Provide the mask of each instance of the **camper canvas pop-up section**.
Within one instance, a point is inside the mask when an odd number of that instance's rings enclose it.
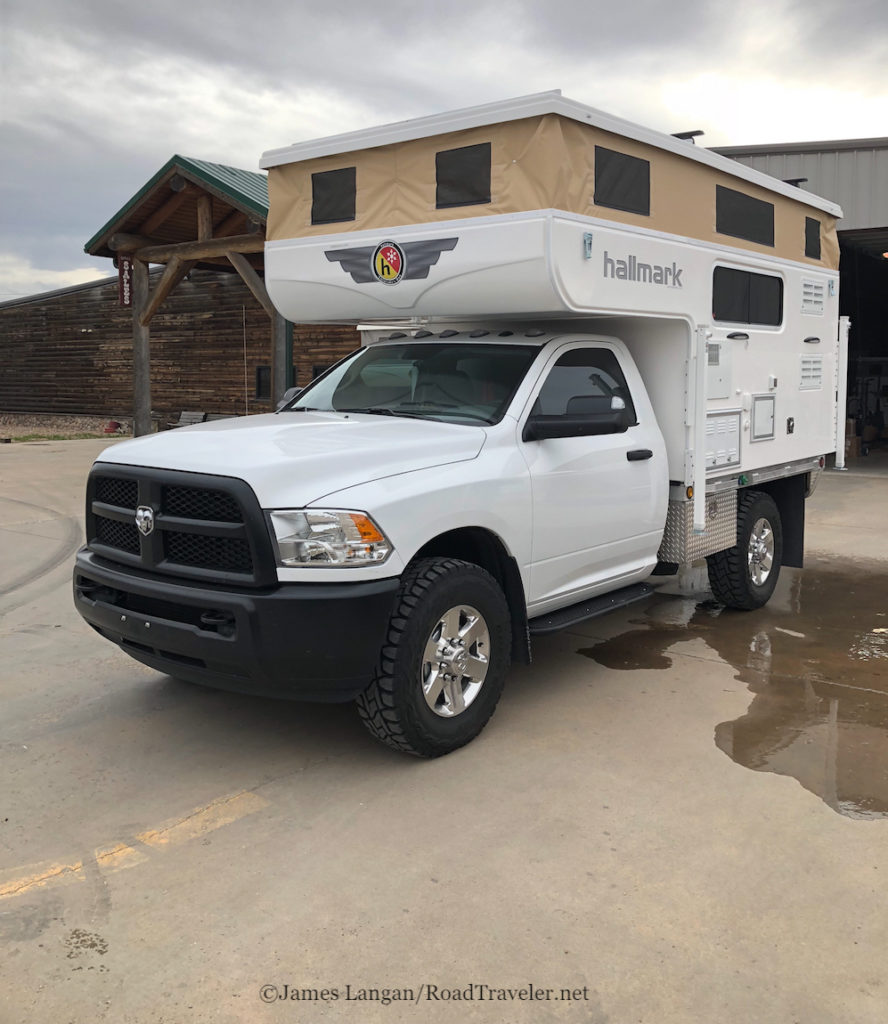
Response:
[[[531,638],[646,597],[652,577],[705,557],[714,596],[734,608],[757,608],[769,599],[782,564],[802,565],[805,499],[836,442],[847,324],[838,324],[836,205],[706,151],[565,99],[556,91],[270,151],[266,286],[280,313],[295,321],[359,325],[362,345],[272,415],[204,424],[115,446],[99,457],[86,495],[88,540],[75,569],[75,601],[84,618],[135,658],[177,676],[223,688],[313,700],[354,700],[370,732],[396,749],[427,757],[447,753],[477,736],[494,711],[512,658],[529,659]]]

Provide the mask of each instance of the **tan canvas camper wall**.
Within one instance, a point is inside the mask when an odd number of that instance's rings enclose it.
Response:
[[[833,269],[837,268],[836,205],[687,142],[631,124],[569,100],[553,92],[268,151],[261,162],[269,171],[270,211],[268,237],[271,242],[357,232],[545,210],[556,210]]]

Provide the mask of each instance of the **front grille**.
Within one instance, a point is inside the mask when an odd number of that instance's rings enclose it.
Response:
[[[222,522],[242,522],[241,511],[231,495],[221,491],[178,486],[164,486],[162,493],[163,510],[166,514],[190,519],[207,520]]]
[[[137,481],[133,479],[108,477],[103,476],[96,479],[96,500],[111,505],[129,509],[135,509],[138,503],[138,488]]]
[[[211,581],[225,580],[250,585],[268,585],[276,579],[274,555],[264,518],[253,492],[245,482],[231,478],[131,467],[102,467],[93,471],[88,487],[87,516],[88,545],[104,558],[158,572]],[[136,509],[145,507],[153,512],[154,526],[146,537],[135,526]]]
[[[96,540],[105,545],[125,552],[137,555],[140,553],[140,539],[138,531],[134,524],[129,524],[123,521],[102,517],[96,517]]]
[[[251,573],[252,563],[249,546],[244,539],[217,537],[196,534],[165,531],[164,536],[167,561],[189,566],[214,569],[226,572]]]

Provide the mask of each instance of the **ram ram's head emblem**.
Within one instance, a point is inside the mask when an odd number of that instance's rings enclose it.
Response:
[[[137,528],[142,535],[147,537],[152,533],[155,527],[155,514],[153,509],[149,506],[140,505],[136,510],[135,515],[135,523]]]

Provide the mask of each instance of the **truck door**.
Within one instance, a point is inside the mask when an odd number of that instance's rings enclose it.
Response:
[[[635,396],[631,393],[614,348],[602,345],[572,345],[554,352],[519,429],[519,442],[531,476],[533,519],[529,610],[535,614],[647,576],[655,562],[664,526],[666,506],[665,445],[638,376]],[[527,425],[539,416],[557,433],[557,418],[563,417],[566,430],[574,429],[586,415],[601,429],[605,420],[605,432],[527,440]],[[625,405],[622,423],[612,413]]]

